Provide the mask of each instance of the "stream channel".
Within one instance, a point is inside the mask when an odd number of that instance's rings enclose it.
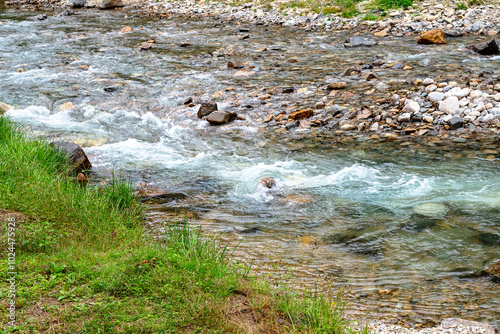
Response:
[[[413,67],[412,76],[444,78],[494,69],[499,59],[474,56],[464,47],[473,37],[456,38],[441,46],[420,46],[412,38],[387,38],[373,48],[345,49],[342,45],[349,33],[313,32],[283,27],[249,26],[215,22],[144,18],[131,12],[82,10],[71,16],[56,16],[52,12],[44,22],[27,19],[41,13],[0,9],[0,101],[17,107],[7,113],[13,119],[26,125],[34,135],[73,141],[83,146],[98,174],[107,177],[113,172],[129,176],[134,184],[145,181],[173,193],[184,194],[149,206],[148,221],[159,232],[163,221],[180,221],[185,217],[230,248],[238,245],[235,256],[275,282],[290,276],[301,289],[347,288],[352,314],[411,325],[430,326],[449,316],[487,322],[498,327],[500,304],[500,286],[489,277],[478,275],[485,266],[500,258],[500,154],[492,157],[473,150],[456,150],[446,147],[385,144],[373,145],[360,139],[354,144],[344,144],[322,135],[321,129],[278,132],[265,127],[259,118],[297,103],[312,104],[328,93],[310,90],[336,78],[355,60],[369,61],[375,54],[388,61],[398,60]],[[200,102],[218,100],[219,109],[236,112],[246,117],[225,126],[212,126],[196,117]],[[409,72],[381,69],[377,75],[394,89],[403,84]],[[276,96],[264,102],[254,92],[273,87],[293,87],[295,92]],[[275,177],[279,193],[266,192],[256,186],[262,177]],[[237,71],[226,67],[232,53],[253,69]],[[152,50],[140,51],[139,44],[155,38]],[[351,82],[360,91],[372,88],[373,83]],[[133,32],[119,33],[124,26],[132,26]],[[354,100],[345,102],[353,107],[364,101]],[[191,97],[195,106],[183,103]]]

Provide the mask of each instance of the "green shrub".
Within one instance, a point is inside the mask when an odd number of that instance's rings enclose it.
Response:
[[[378,19],[379,17],[375,15],[371,14],[366,14],[368,15],[363,16],[362,20],[367,21],[374,21]]]
[[[379,0],[379,9],[384,10],[396,8],[402,8],[406,9],[413,4],[412,0]]]

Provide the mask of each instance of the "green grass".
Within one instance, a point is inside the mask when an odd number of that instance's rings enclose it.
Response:
[[[0,117],[0,248],[0,278],[2,285],[0,296],[0,323],[7,324],[7,251],[7,217],[16,217],[16,261],[17,269],[15,301],[18,319],[16,328],[0,327],[0,333],[267,333],[352,333],[343,317],[347,306],[341,292],[337,292],[329,298],[320,294],[301,296],[288,289],[275,290],[262,280],[247,277],[249,268],[230,260],[230,251],[202,235],[200,230],[194,230],[184,221],[164,223],[165,232],[155,237],[146,231],[143,222],[144,208],[134,196],[129,182],[115,178],[103,186],[80,186],[68,176],[65,156],[53,150],[47,143],[31,139],[17,126],[4,117]]]
[[[407,9],[408,7],[413,5],[413,4],[412,0],[379,0],[377,1],[378,5],[378,8],[381,10],[396,9],[400,8]]]

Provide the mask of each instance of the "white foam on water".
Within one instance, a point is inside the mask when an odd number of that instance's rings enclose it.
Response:
[[[195,154],[188,154],[181,150],[177,150],[166,143],[165,139],[162,138],[159,142],[151,143],[135,139],[129,139],[125,141],[87,148],[88,153],[98,156],[93,162],[95,166],[103,166],[108,167],[116,164],[120,166],[132,166],[136,168],[140,168],[151,167],[159,169],[162,167],[175,168],[180,165],[195,164],[205,159],[208,153],[203,152],[199,152]]]

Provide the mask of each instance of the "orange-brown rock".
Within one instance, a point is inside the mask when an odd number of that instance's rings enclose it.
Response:
[[[274,116],[273,114],[269,114],[263,121],[265,123],[267,123],[271,121],[272,119],[273,121]]]
[[[344,89],[346,87],[346,83],[344,82],[333,82],[329,84],[326,87],[327,90],[335,90]]]
[[[288,118],[294,120],[298,120],[310,117],[314,115],[314,113],[312,109],[308,108],[309,109],[305,109],[294,112],[289,115]]]
[[[133,29],[129,26],[127,26],[123,28],[120,32],[121,33],[125,33],[133,31]]]
[[[271,189],[275,187],[276,187],[277,184],[274,178],[272,177],[266,177],[262,179],[261,179],[259,183],[260,186]]]
[[[76,181],[81,185],[86,185],[88,183],[88,179],[87,178],[83,173],[79,173],[76,178]]]
[[[421,34],[417,42],[419,44],[446,44],[446,42],[444,38],[444,34],[442,30],[440,29],[433,29],[431,30]]]

